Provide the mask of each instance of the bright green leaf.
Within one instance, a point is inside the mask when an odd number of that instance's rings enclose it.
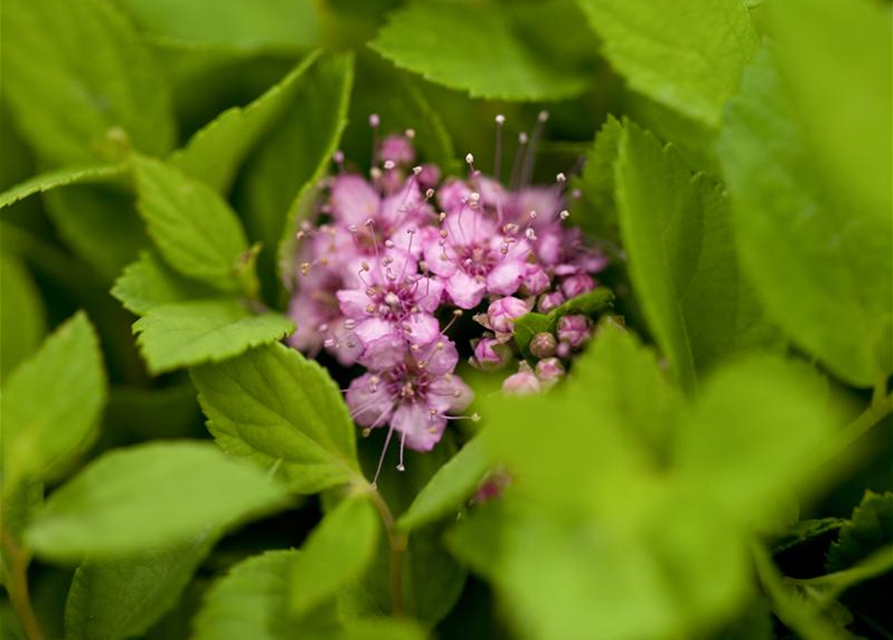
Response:
[[[739,0],[577,0],[589,19],[591,26],[602,38],[604,55],[625,78],[632,88],[695,119],[714,127],[718,126],[725,101],[735,92],[742,71],[758,47],[759,39],[746,8]]]
[[[420,492],[407,511],[397,522],[402,529],[411,530],[432,523],[452,513],[457,513],[463,502],[472,495],[486,472],[492,463],[484,448],[483,439],[475,438],[467,444],[435,474]]]
[[[772,320],[803,350],[815,356],[836,375],[855,386],[872,386],[893,371],[893,242],[893,215],[878,216],[862,205],[831,190],[831,184],[816,172],[813,155],[805,145],[767,47],[758,55],[744,77],[742,93],[730,103],[719,145],[719,153],[732,198],[737,248],[746,271]]]
[[[678,411],[679,398],[661,376],[655,357],[630,334],[612,323],[604,323],[599,329],[591,345],[575,364],[574,376],[548,393],[525,397],[497,396],[485,399],[480,412],[489,425],[481,434],[492,458],[507,464],[512,475],[515,471],[524,490],[540,497],[548,508],[598,511],[615,509],[633,503],[637,491],[649,491],[653,479],[648,471],[661,465]],[[625,486],[622,496],[616,490],[616,486]]]
[[[27,269],[15,255],[3,253],[0,257],[0,323],[0,374],[4,379],[24,359],[37,349],[46,332],[46,321],[44,305],[39,290]]]
[[[320,37],[320,7],[311,0],[191,0],[187,4],[176,0],[116,0],[127,11],[141,27],[156,37],[177,40],[194,45],[220,45],[246,52],[291,52],[304,50],[317,45]]]
[[[126,173],[126,166],[122,164],[102,164],[78,167],[70,167],[39,174],[3,192],[0,196],[0,209],[38,193],[43,193],[57,188],[75,184],[110,181],[122,176]]]
[[[215,362],[234,357],[253,347],[281,340],[295,328],[287,317],[274,313],[255,314],[240,301],[232,299],[209,299],[167,304],[153,307],[134,324],[134,332],[138,334],[137,341],[150,370],[156,374],[182,367],[193,366],[207,362]]]
[[[588,40],[578,9],[571,3],[561,0],[519,5],[503,5],[438,0],[431,2],[414,2],[392,14],[371,45],[375,50],[398,66],[420,74],[427,79],[454,89],[468,91],[472,97],[534,101],[567,98],[583,92],[591,80],[592,61],[584,47],[567,45]],[[549,29],[530,28],[549,22]]]
[[[195,369],[192,373],[202,407],[209,420],[208,427],[224,450],[233,455],[250,459],[267,469],[274,468],[294,492],[311,493],[356,480],[359,475],[354,427],[338,388],[325,370],[293,349],[277,344],[251,351],[236,359]]]
[[[217,539],[214,535],[203,534],[191,540],[119,560],[94,561],[88,560],[80,565],[74,575],[65,608],[65,640],[121,640],[140,635],[168,610],[174,606],[178,598],[191,579],[198,566],[210,551]]]
[[[85,314],[80,312],[54,332],[34,355],[24,362],[4,381],[2,399],[4,483],[9,492],[24,478],[55,479],[96,437],[96,427],[106,396],[106,382],[101,353],[95,332]],[[49,380],[58,392],[46,393]]]
[[[172,108],[168,87],[150,52],[132,26],[112,3],[101,0],[12,0],[4,4],[4,69],[5,97],[9,100],[22,133],[40,158],[51,164],[81,164],[119,158],[123,149],[132,148],[151,154],[163,154],[172,148],[175,138]]]
[[[843,420],[835,405],[827,398],[827,386],[821,378],[804,364],[765,356],[749,358],[722,368],[704,386],[700,401],[680,430],[676,446],[675,463],[682,478],[712,498],[716,509],[723,509],[732,517],[751,524],[788,496],[789,492],[817,479],[816,471],[824,459],[824,447]]]
[[[774,37],[778,42],[777,59],[782,76],[803,125],[806,141],[814,152],[825,176],[844,190],[847,198],[865,204],[878,216],[890,219],[893,202],[893,58],[893,35],[889,7],[875,0],[788,0],[767,4],[769,24]]]
[[[468,576],[467,568],[448,552],[444,546],[443,540],[446,527],[453,523],[448,520],[432,526],[414,529],[409,537],[408,545],[403,562],[403,595],[407,612],[414,619],[430,628],[435,626],[451,612],[462,595]]]
[[[181,441],[164,443],[152,443],[116,450],[101,456],[49,497],[44,508],[26,531],[26,541],[39,555],[56,560],[78,560],[85,555],[94,560],[118,558],[186,541],[212,529],[227,527],[283,507],[287,502],[285,492],[261,471],[232,460],[210,443]]]
[[[215,295],[214,291],[201,283],[185,278],[174,271],[153,251],[144,251],[138,260],[127,266],[115,282],[111,294],[122,303],[125,308],[137,315],[142,315],[160,305],[185,302],[202,298],[208,298]]]
[[[374,556],[381,527],[380,518],[368,498],[360,496],[347,498],[326,515],[318,526],[310,535],[292,566],[289,590],[289,605],[293,615],[302,616],[338,594],[344,586],[360,578]]]
[[[702,176],[693,177],[673,147],[663,148],[655,138],[631,123],[626,123],[616,166],[616,195],[621,230],[634,289],[650,327],[683,387],[692,391],[696,386],[696,371],[708,370],[736,352],[773,345],[776,334],[767,324],[748,284],[743,281],[734,250],[731,214],[724,191]]]
[[[159,161],[140,156],[134,156],[132,163],[137,189],[139,210],[146,223],[149,234],[168,263],[183,274],[225,291],[236,291],[240,285],[236,274],[237,264],[248,251],[248,244],[238,218],[229,206],[210,186],[186,177],[178,170]]]
[[[294,67],[283,79],[246,107],[234,107],[222,113],[210,123],[194,134],[186,145],[172,154],[170,162],[191,177],[202,180],[222,193],[227,192],[242,162],[259,140],[269,129],[272,123],[280,117],[289,104],[307,68],[314,63],[319,56],[318,51],[308,56]],[[215,15],[221,10],[215,9]]]
[[[371,618],[367,619],[352,621],[336,636],[337,640],[424,640],[427,636],[415,623],[405,619],[381,618]]]

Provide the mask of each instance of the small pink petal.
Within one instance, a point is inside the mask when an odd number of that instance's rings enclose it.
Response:
[[[480,281],[461,270],[457,270],[446,282],[446,290],[456,306],[463,309],[470,309],[475,307],[480,303],[483,298],[486,288],[485,282]]]

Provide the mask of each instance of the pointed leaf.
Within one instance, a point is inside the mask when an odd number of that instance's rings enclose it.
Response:
[[[193,366],[207,362],[216,362],[236,356],[251,348],[280,340],[293,331],[294,325],[288,318],[276,313],[255,314],[236,299],[208,299],[154,306],[134,324],[134,332],[138,334],[138,344],[151,372],[156,374],[182,367]]]
[[[119,163],[114,164],[104,164],[76,167],[68,167],[40,174],[10,188],[0,194],[0,209],[4,208],[37,193],[43,193],[58,188],[73,184],[111,181],[126,174],[126,165]]]
[[[14,255],[4,253],[0,258],[0,290],[3,294],[0,298],[0,364],[0,376],[5,379],[16,366],[38,348],[46,332],[46,314],[43,301],[35,283],[24,264]]]
[[[741,94],[730,103],[718,149],[732,197],[736,245],[744,267],[771,319],[781,327],[798,347],[817,358],[838,377],[855,386],[871,386],[888,377],[893,368],[893,228],[893,215],[877,212],[833,189],[833,184],[817,171],[814,156],[806,145],[767,46],[760,53],[745,75]]]
[[[154,308],[161,305],[211,297],[215,295],[215,291],[198,282],[184,277],[172,270],[154,250],[142,252],[138,260],[127,266],[115,282],[111,294],[122,303],[125,308],[137,315],[142,315]]]
[[[306,614],[325,602],[335,597],[344,586],[358,579],[371,561],[376,551],[381,526],[379,516],[367,497],[358,496],[345,499],[328,514],[310,535],[292,566],[289,593],[290,610],[297,616]]]
[[[195,369],[192,373],[202,407],[209,420],[208,427],[221,447],[232,455],[253,460],[265,469],[275,467],[294,492],[309,493],[357,480],[360,472],[356,454],[355,429],[338,388],[324,369],[295,350],[278,344],[249,352],[236,359]]]
[[[236,273],[237,263],[248,250],[247,240],[238,218],[226,202],[208,185],[188,178],[178,170],[159,161],[141,156],[133,156],[132,165],[137,188],[139,211],[145,221],[149,234],[168,263],[183,274],[225,291],[234,291],[240,288]]]
[[[80,312],[54,332],[34,355],[24,362],[3,383],[2,412],[4,483],[10,492],[22,478],[55,479],[95,439],[97,425],[106,397],[106,379],[96,334],[85,314]],[[52,382],[55,392],[47,393],[47,381]]]
[[[172,544],[182,543],[214,528],[224,528],[286,506],[286,493],[261,471],[232,460],[210,443],[181,441],[139,445],[106,453],[88,466],[77,476],[50,495],[44,508],[26,531],[26,541],[41,556],[56,560],[76,560],[88,555],[95,560],[131,555]]]

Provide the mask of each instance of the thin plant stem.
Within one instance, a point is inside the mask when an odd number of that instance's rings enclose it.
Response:
[[[403,586],[403,559],[408,543],[407,535],[398,529],[390,509],[386,502],[379,492],[369,484],[368,493],[380,516],[385,527],[388,538],[391,558],[390,565],[390,580],[392,609],[393,615],[399,617],[404,615]]]
[[[27,572],[31,557],[30,552],[25,548],[18,545],[8,531],[4,530],[2,534],[2,543],[9,563],[7,575],[7,585],[10,601],[18,617],[26,636],[30,640],[44,640],[45,637],[32,607],[29,592]]]

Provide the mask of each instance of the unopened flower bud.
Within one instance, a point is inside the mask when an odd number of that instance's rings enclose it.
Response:
[[[578,349],[590,338],[590,323],[588,318],[583,315],[565,315],[559,320],[557,332],[559,341],[568,345],[573,349]]]
[[[542,313],[548,313],[565,302],[565,297],[561,292],[555,291],[554,292],[546,293],[539,298],[537,309]]]
[[[541,332],[534,335],[529,344],[529,350],[536,358],[548,358],[554,355],[557,344],[557,339],[553,334],[546,332]]]
[[[566,277],[562,282],[561,287],[562,291],[569,300],[589,292],[595,288],[595,282],[587,273],[580,273]]]
[[[535,371],[537,377],[544,385],[549,386],[553,385],[565,376],[565,369],[561,362],[558,358],[552,357],[538,361]]]
[[[502,386],[503,393],[510,395],[529,395],[537,393],[541,390],[541,385],[540,381],[527,363],[523,362],[519,365],[519,371],[505,379]]]
[[[415,158],[415,151],[412,147],[412,144],[406,136],[394,135],[384,139],[378,147],[378,154],[383,162],[391,162],[397,165],[410,165]]]
[[[472,362],[473,365],[482,370],[489,371],[500,368],[506,364],[511,356],[511,350],[508,345],[493,338],[483,338],[477,342],[474,348],[474,356]]]
[[[524,315],[529,311],[528,306],[521,300],[512,296],[508,296],[497,300],[490,304],[488,308],[487,315],[490,327],[497,333],[508,333],[512,332],[515,319]]]
[[[524,274],[521,281],[521,290],[523,294],[532,296],[540,294],[548,290],[550,283],[550,278],[543,269],[538,265],[530,264],[526,266]]]
[[[421,171],[417,176],[417,180],[422,188],[431,188],[435,186],[440,182],[441,174],[440,170],[435,164],[425,164],[421,166]]]

